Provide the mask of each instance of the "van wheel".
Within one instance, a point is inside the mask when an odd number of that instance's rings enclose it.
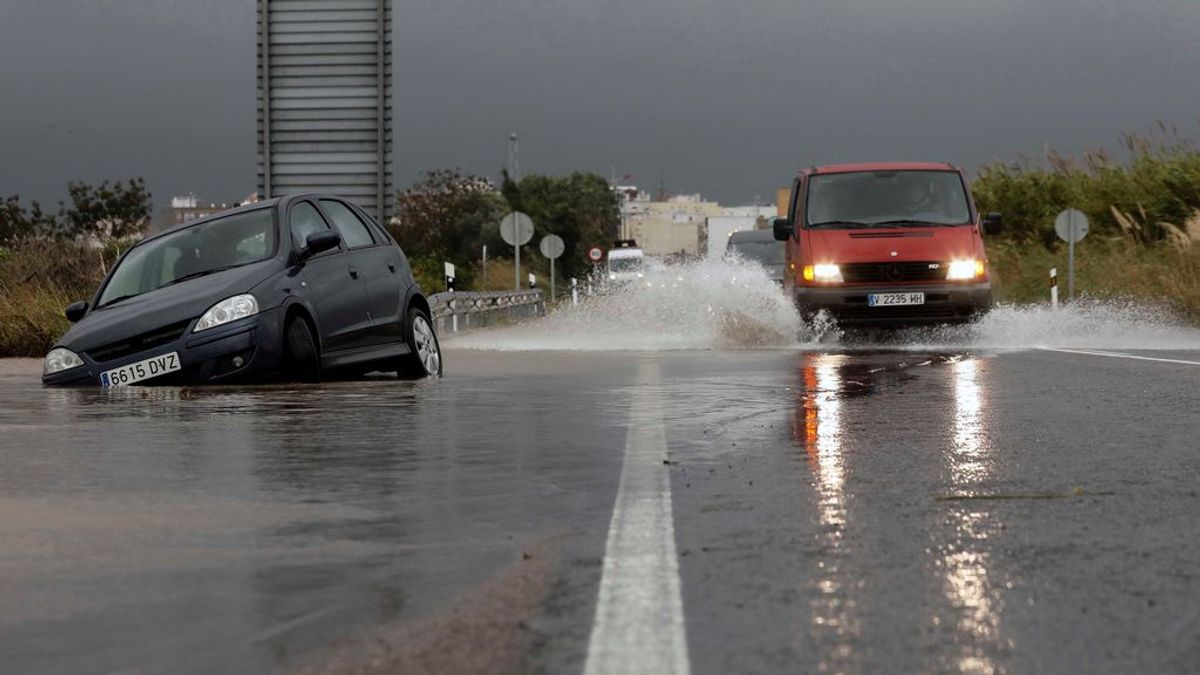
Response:
[[[397,371],[400,376],[411,378],[438,377],[442,376],[442,356],[438,339],[428,315],[419,308],[411,307],[408,314],[406,337],[410,352],[399,360]]]
[[[297,316],[290,319],[285,330],[285,348],[283,368],[284,376],[289,379],[304,382],[315,382],[319,380],[320,369],[319,364],[319,358],[314,337],[307,321],[301,317]]]

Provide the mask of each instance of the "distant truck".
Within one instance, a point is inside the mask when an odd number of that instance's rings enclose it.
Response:
[[[794,180],[786,216],[774,219],[773,236],[786,245],[784,286],[803,315],[810,316],[824,309],[842,324],[894,324],[967,322],[988,309],[992,303],[990,276],[982,234],[996,234],[1003,228],[1000,214],[978,215],[963,172],[953,165],[938,163],[866,163],[805,168]]]
[[[619,285],[630,283],[644,276],[645,256],[643,251],[634,240],[619,240],[614,243],[614,247],[608,251],[606,263],[606,278],[609,283]]]

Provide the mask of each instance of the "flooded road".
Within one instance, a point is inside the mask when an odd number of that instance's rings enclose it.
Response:
[[[669,663],[693,672],[867,672],[1190,671],[1200,659],[1200,385],[1200,353],[1193,351],[1004,351],[951,347],[901,351],[804,347],[750,351],[560,352],[448,350],[443,381],[411,383],[385,379],[298,387],[93,390],[43,389],[35,362],[0,362],[0,661],[9,672],[601,672],[612,657],[646,648],[616,624],[640,619],[627,597],[655,599],[652,644],[678,646]],[[628,555],[646,544],[656,555],[650,568]]]

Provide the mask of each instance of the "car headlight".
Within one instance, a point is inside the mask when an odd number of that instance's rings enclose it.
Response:
[[[947,275],[947,280],[969,280],[977,278],[981,278],[984,274],[984,264],[982,260],[969,259],[964,260],[955,260],[950,263]]]
[[[815,265],[806,265],[803,269],[803,276],[806,281],[814,281],[820,283],[843,283],[843,278],[839,266],[835,264],[817,264]]]
[[[259,309],[256,298],[250,294],[244,294],[225,299],[217,303],[207,310],[201,317],[192,332],[198,332],[222,325],[257,314]]]
[[[45,356],[43,374],[48,375],[64,371],[85,365],[80,357],[71,351],[67,349],[59,347],[52,350]]]

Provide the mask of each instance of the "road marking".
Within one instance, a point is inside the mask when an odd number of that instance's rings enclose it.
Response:
[[[1102,351],[1055,348],[1049,348],[1043,347],[1039,350],[1084,355],[1147,361],[1196,366],[1200,366],[1200,361],[1195,361],[1141,356],[1119,353]]]
[[[658,390],[660,369],[656,359],[641,360],[631,407],[630,420],[619,485],[610,524],[594,622],[588,648],[584,675],[658,673],[684,675],[690,672],[674,533],[669,468],[663,463],[667,456],[662,404]]]

